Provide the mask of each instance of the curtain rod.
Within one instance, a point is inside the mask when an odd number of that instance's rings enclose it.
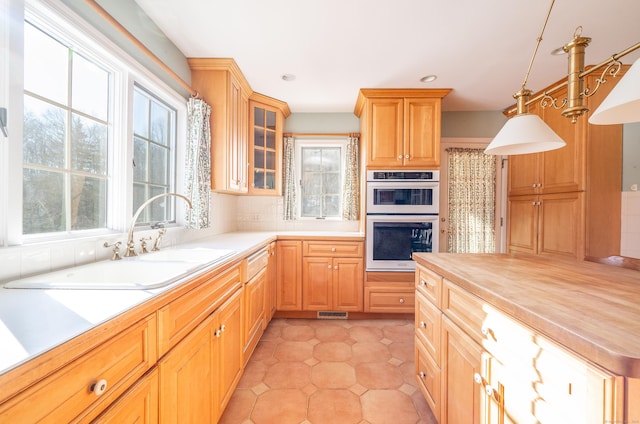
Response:
[[[288,132],[283,134],[283,136],[288,137],[353,137],[360,138],[360,133],[296,133]]]
[[[94,0],[84,0],[90,6],[109,23],[152,60],[157,65],[174,79],[179,85],[185,89],[194,97],[199,97],[198,93],[194,90],[171,69],[150,50],[143,44],[119,22],[101,6]]]

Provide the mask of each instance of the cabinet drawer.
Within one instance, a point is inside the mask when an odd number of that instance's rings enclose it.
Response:
[[[416,347],[415,352],[415,369],[418,385],[437,421],[441,422],[441,410],[442,406],[441,395],[442,379],[441,368],[435,362],[425,347],[417,336],[415,342]]]
[[[156,329],[155,315],[152,315],[134,325],[87,354],[77,359],[29,388],[0,407],[0,422],[13,423],[39,422],[43,421],[59,423],[66,422],[89,421],[99,414],[101,410],[123,393],[155,363],[157,358],[155,341]],[[101,389],[103,393],[97,394]]]
[[[443,290],[442,311],[448,317],[478,343],[483,344],[484,337],[482,333],[483,324],[487,316],[487,312],[483,308],[483,301],[479,298],[458,287],[446,279],[443,279]]]
[[[158,371],[154,368],[151,372],[139,381],[95,420],[91,424],[118,424],[125,423],[148,424],[158,423]]]
[[[377,312],[400,313],[415,313],[415,290],[412,288],[405,288],[365,287],[365,312]]]
[[[418,265],[416,268],[416,289],[420,292],[430,301],[439,308],[441,305],[442,284],[443,278],[434,272],[428,269]]]
[[[200,285],[164,307],[158,310],[158,346],[159,356],[163,356],[167,352],[178,342],[192,330],[207,316],[223,303],[234,292],[242,286],[240,271],[241,266],[237,265],[216,276],[205,277]]]
[[[438,365],[440,365],[441,351],[441,312],[423,296],[421,292],[417,292],[415,306],[415,321],[416,335],[422,342],[425,348]]]
[[[303,256],[343,257],[363,257],[363,242],[333,241],[303,241]]]
[[[243,277],[243,281],[247,282],[253,278],[258,272],[267,266],[270,254],[269,251],[269,246],[267,246],[256,252],[247,258],[244,263],[245,272]]]

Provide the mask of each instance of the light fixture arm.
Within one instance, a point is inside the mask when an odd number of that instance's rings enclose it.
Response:
[[[555,2],[555,0],[552,0],[546,17],[541,30],[539,37],[537,38],[537,42],[532,56],[526,73],[521,87],[522,87],[523,92],[526,88],[526,84],[529,76],[536,56],[545,30],[552,10]],[[515,96],[519,93],[515,93],[514,97],[519,98]]]

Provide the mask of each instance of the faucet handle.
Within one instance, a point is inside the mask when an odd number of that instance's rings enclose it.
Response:
[[[158,232],[158,235],[155,241],[153,246],[152,251],[158,251],[160,250],[160,246],[161,240],[165,233],[166,233],[166,229],[163,227],[161,227]]]
[[[112,260],[120,260],[121,258],[120,251],[120,247],[122,243],[123,242],[118,241],[110,245],[108,242],[104,242],[103,246],[106,248],[111,247],[113,247],[113,255],[111,259]]]
[[[151,236],[148,237],[143,237],[140,239],[141,245],[141,253],[143,254],[148,253],[147,246],[147,241],[153,240]]]

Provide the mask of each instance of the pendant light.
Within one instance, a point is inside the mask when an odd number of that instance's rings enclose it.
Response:
[[[511,118],[507,122],[483,152],[494,155],[512,155],[533,153],[547,151],[563,147],[567,144],[537,115],[529,113],[527,103],[532,92],[525,87],[547,23],[555,1],[552,0],[545,20],[520,91],[514,94],[517,104],[517,114]]]
[[[640,122],[640,59],[637,59],[632,66],[595,111],[589,118],[589,123],[594,124],[618,124],[636,122]]]

